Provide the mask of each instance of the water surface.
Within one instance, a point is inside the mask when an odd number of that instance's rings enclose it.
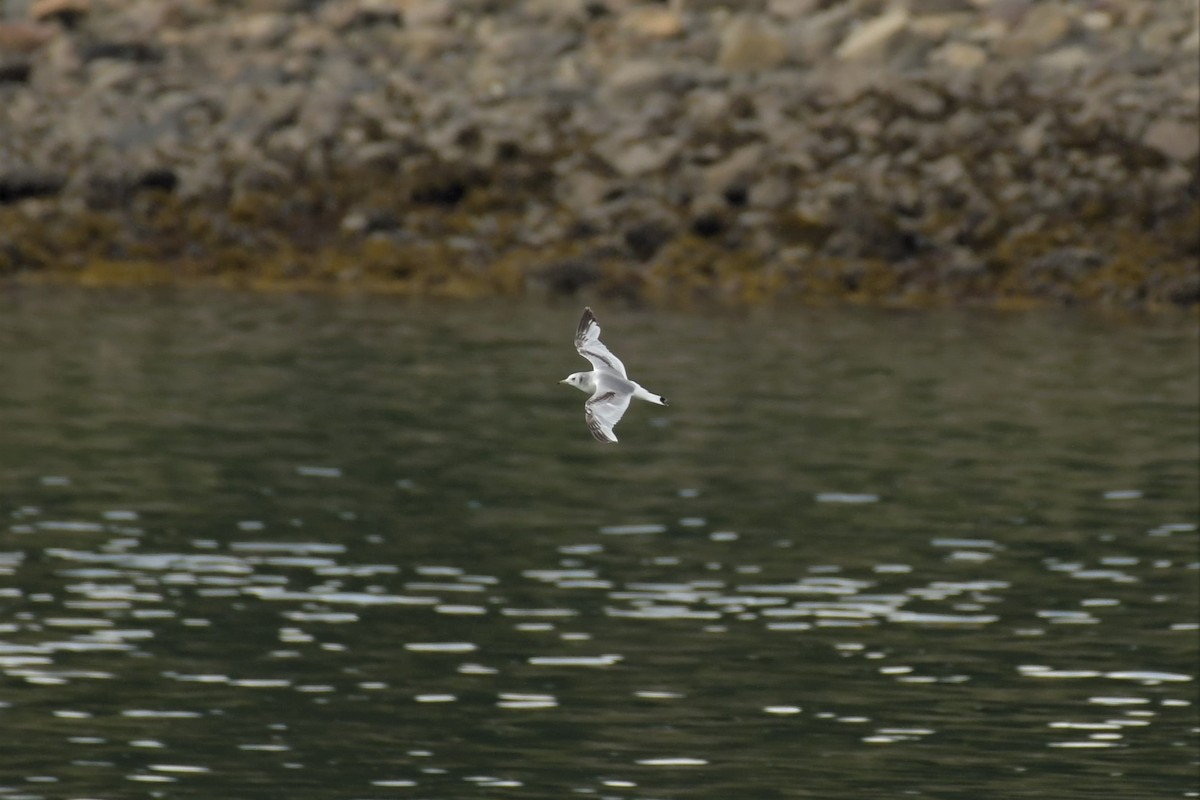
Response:
[[[641,312],[598,305],[606,340],[646,386],[671,398],[670,408],[636,405],[621,423],[615,448],[593,443],[582,421],[582,395],[555,382],[584,365],[569,345],[579,308],[531,303],[424,306],[386,299],[36,291],[0,297],[0,728],[0,798],[162,797],[529,798],[1197,797],[1199,375],[1196,326],[1185,319],[1123,321],[1066,314],[901,313],[811,310],[740,315]]]

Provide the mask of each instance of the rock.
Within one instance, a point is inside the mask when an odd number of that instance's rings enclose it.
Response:
[[[909,81],[898,81],[893,85],[886,88],[893,100],[898,104],[904,107],[910,114],[925,118],[938,118],[946,112],[946,102],[942,95],[932,90],[928,86]]]
[[[324,89],[311,92],[297,112],[298,127],[304,130],[314,144],[331,141],[344,133],[345,113],[350,101],[340,93],[329,86]]]
[[[163,57],[161,50],[147,42],[136,40],[100,40],[83,47],[81,54],[82,59],[86,62],[105,59],[143,64],[153,63],[161,61]]]
[[[969,29],[973,26],[974,14],[952,13],[941,13],[914,16],[910,23],[910,28],[912,32],[922,37],[933,40],[940,41],[960,30]]]
[[[999,23],[1005,32],[1009,32],[1016,27],[1033,6],[1033,0],[991,0],[986,9],[988,21]]]
[[[1141,45],[1151,52],[1159,53],[1168,52],[1175,48],[1181,32],[1176,25],[1166,22],[1160,22],[1149,26],[1142,32],[1139,38]]]
[[[911,14],[920,16],[931,15],[950,15],[970,13],[977,13],[980,3],[973,0],[908,0],[907,7]]]
[[[8,204],[31,198],[55,195],[66,185],[66,178],[61,174],[45,170],[19,168],[0,172],[0,205]]]
[[[792,183],[777,175],[769,175],[762,179],[754,182],[750,188],[748,198],[749,206],[760,209],[782,209],[792,201]]]
[[[238,171],[233,180],[234,192],[240,194],[248,192],[277,192],[286,188],[294,179],[290,172],[282,165],[269,159],[261,159],[247,164]]]
[[[403,19],[405,27],[414,28],[439,28],[448,26],[454,21],[455,13],[455,6],[453,0],[407,0],[403,4]]]
[[[170,193],[175,191],[179,184],[179,177],[175,170],[168,167],[152,167],[144,170],[134,176],[132,183],[135,191],[147,190],[160,191]]]
[[[967,171],[959,156],[954,154],[949,154],[938,160],[928,164],[925,168],[927,173],[939,184],[944,187],[953,187],[961,184],[969,179]]]
[[[0,59],[0,84],[5,83],[27,83],[32,71],[32,66],[28,60],[16,60]]]
[[[292,14],[297,13],[310,13],[317,4],[310,0],[248,0],[244,5],[248,6],[248,10],[252,12],[276,12]]]
[[[1169,119],[1162,119],[1151,124],[1142,137],[1142,144],[1160,153],[1168,159],[1178,162],[1187,162],[1195,159],[1200,152],[1200,128],[1195,121],[1185,122]]]
[[[521,11],[524,18],[534,21],[544,26],[568,27],[584,23],[589,18],[589,0],[523,0]]]
[[[1062,41],[1072,29],[1072,18],[1069,12],[1062,7],[1054,4],[1042,3],[1034,5],[1027,13],[1022,15],[1016,27],[1011,34],[997,43],[997,52],[1012,57],[1025,57],[1041,52]]]
[[[1184,38],[1180,45],[1180,51],[1187,53],[1194,53],[1200,49],[1200,25],[1193,28],[1191,32]]]
[[[1100,254],[1091,249],[1076,247],[1066,247],[1053,250],[1030,260],[1025,267],[1026,276],[1037,279],[1049,279],[1055,281],[1078,281],[1101,265],[1104,260]]]
[[[819,0],[769,0],[766,11],[775,16],[786,19],[796,19],[808,17],[819,9]]]
[[[227,201],[228,194],[233,187],[230,182],[230,176],[219,157],[213,154],[203,154],[180,166],[179,171],[180,184],[176,192],[188,200],[202,200],[215,197],[222,197],[223,202]]]
[[[1191,171],[1177,163],[1165,170],[1160,176],[1157,182],[1157,189],[1166,197],[1186,190],[1193,180]],[[1198,230],[1189,246],[1193,251],[1200,250],[1200,230]]]
[[[1049,113],[1044,112],[1022,129],[1018,134],[1016,138],[1017,145],[1022,154],[1029,158],[1036,157],[1041,151],[1047,139],[1047,130],[1053,122]]]
[[[637,97],[659,90],[685,91],[695,82],[695,78],[688,75],[675,64],[670,61],[650,58],[640,58],[622,62],[605,75],[603,90],[607,99],[619,99],[632,96]]]
[[[55,38],[58,32],[54,26],[40,23],[14,22],[0,22],[0,53],[27,54],[34,52]]]
[[[238,19],[230,29],[230,33],[234,38],[251,47],[264,48],[275,47],[284,41],[293,28],[292,18],[286,14],[264,12],[254,14]]]
[[[900,34],[907,28],[910,18],[908,11],[902,7],[892,9],[862,24],[853,30],[842,42],[837,49],[836,54],[839,59],[850,61],[877,61],[883,59]]]
[[[135,193],[135,179],[128,170],[128,165],[108,163],[92,165],[83,173],[72,178],[82,183],[81,192],[88,207],[94,210],[113,210],[127,208]]]
[[[1200,304],[1200,273],[1193,272],[1169,281],[1162,281],[1166,284],[1163,293],[1169,301],[1183,307],[1194,307]]]
[[[732,100],[728,92],[715,89],[699,88],[688,93],[685,99],[685,109],[688,118],[696,123],[699,128],[706,128],[727,122],[731,114]]]
[[[479,25],[475,31],[475,40],[485,55],[499,64],[528,63],[531,50],[547,58],[559,56],[575,47],[578,41],[578,35],[572,31],[547,28],[508,27],[497,25]]]
[[[29,13],[30,17],[38,21],[57,21],[71,28],[90,12],[91,8],[90,0],[39,0],[30,7]]]
[[[581,166],[575,166],[566,170],[555,182],[555,196],[561,204],[572,211],[576,217],[584,219],[592,217],[603,204],[608,196],[619,190],[614,181],[604,178]]]
[[[124,61],[103,59],[92,64],[89,69],[90,79],[89,84],[92,91],[100,93],[106,93],[130,90],[136,81],[139,73],[138,65]]]
[[[692,233],[703,238],[714,238],[720,235],[729,227],[730,221],[726,203],[722,197],[710,195],[701,195],[691,205],[691,213],[689,221],[689,226]]]
[[[720,35],[720,46],[717,62],[722,69],[733,71],[749,71],[771,69],[784,63],[788,56],[787,43],[774,26],[769,25],[761,16],[739,15],[728,21]]]
[[[664,40],[680,37],[684,30],[683,19],[679,12],[671,8],[651,7],[634,7],[623,13],[620,19],[620,26],[633,35],[647,39]]]
[[[463,164],[431,162],[409,170],[410,200],[417,205],[450,207],[457,206],[472,188],[485,182],[482,175]]]
[[[390,140],[367,142],[355,148],[350,158],[350,162],[354,167],[392,172],[400,168],[403,161],[403,151],[401,143]]]
[[[402,230],[402,220],[392,209],[380,208],[371,208],[351,212],[344,217],[339,227],[343,232],[361,235],[368,235],[378,233],[387,233]]]
[[[1040,65],[1052,70],[1060,72],[1072,72],[1086,68],[1093,63],[1093,57],[1086,47],[1073,45],[1059,48],[1042,56],[1037,60]]]
[[[341,36],[326,25],[313,25],[298,25],[293,31],[287,42],[287,47],[293,58],[307,59],[317,57],[327,52],[334,51]]]
[[[321,20],[339,31],[378,26],[399,27],[402,22],[402,15],[396,0],[332,0],[322,6],[319,13]]]
[[[904,220],[890,211],[872,205],[867,199],[856,192],[836,202],[837,207],[832,222],[834,229],[822,245],[822,252],[827,256],[839,259],[880,259],[893,262],[912,257],[925,243],[904,227]]]
[[[641,261],[647,261],[655,255],[661,247],[674,237],[675,232],[672,226],[658,221],[638,222],[625,230],[623,234],[623,239],[635,258]]]
[[[763,163],[765,150],[763,146],[758,144],[750,144],[739,149],[721,161],[705,169],[704,189],[707,194],[724,196],[731,205],[744,205],[748,198],[749,187],[753,182],[754,175],[759,172]]]
[[[948,68],[954,70],[974,70],[987,63],[987,54],[981,47],[963,42],[951,41],[941,46],[931,53],[929,59],[931,64]]]
[[[614,169],[623,176],[629,178],[640,176],[663,169],[678,152],[680,143],[671,137],[647,141],[639,141],[629,145],[613,142],[606,148],[608,152],[607,159]]]
[[[1081,24],[1084,29],[1096,33],[1107,31],[1111,29],[1113,25],[1113,19],[1110,13],[1104,10],[1093,10],[1084,13],[1081,19]]]
[[[799,19],[803,17],[810,17],[821,9],[821,0],[767,0],[767,14],[784,19]]]
[[[987,271],[986,265],[972,249],[955,246],[950,246],[940,260],[939,271],[953,283],[968,281],[985,276]]]
[[[799,56],[808,63],[817,63],[832,53],[835,47],[844,37],[854,17],[854,6],[849,3],[838,3],[827,9],[804,19],[797,29],[790,29]]]

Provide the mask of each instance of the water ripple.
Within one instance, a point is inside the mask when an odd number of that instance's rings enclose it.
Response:
[[[394,605],[417,606],[429,606],[438,604],[439,599],[434,597],[379,594],[360,592],[313,591],[309,592],[293,591],[278,587],[249,586],[241,592],[269,601],[318,601],[326,603],[366,606]]]
[[[815,495],[815,500],[819,503],[842,504],[867,504],[879,502],[880,498],[877,494],[863,493],[859,493],[823,492]]]
[[[624,658],[619,655],[602,655],[600,656],[535,656],[528,659],[529,664],[537,666],[556,666],[579,667],[607,667],[620,663]]]
[[[557,707],[559,703],[555,696],[547,694],[501,693],[496,704],[498,708],[525,710],[545,709]]]
[[[447,653],[461,653],[472,652],[478,649],[478,646],[473,643],[465,642],[412,642],[403,644],[405,649],[414,652]]]
[[[611,535],[623,535],[656,534],[666,532],[667,528],[665,525],[649,523],[651,524],[633,524],[605,526],[600,528],[600,533]]]

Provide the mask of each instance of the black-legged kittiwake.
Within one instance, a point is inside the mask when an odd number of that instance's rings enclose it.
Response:
[[[620,420],[634,397],[667,407],[668,403],[664,397],[650,392],[628,377],[625,366],[600,340],[600,326],[592,310],[585,308],[575,336],[575,345],[579,353],[593,365],[593,371],[573,373],[561,382],[591,395],[585,403],[585,417],[589,430],[598,441],[610,443],[618,442],[612,429]]]

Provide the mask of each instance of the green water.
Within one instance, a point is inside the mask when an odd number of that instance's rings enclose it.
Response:
[[[581,394],[556,382],[584,365],[570,344],[580,307],[551,303],[424,305],[385,299],[21,290],[0,297],[0,752],[0,798],[761,798],[1197,797],[1200,574],[1200,357],[1194,320],[1101,318],[1055,313],[1013,315],[804,310],[735,314],[636,311],[596,302],[606,340],[640,382],[672,399],[669,409],[638,403],[621,422],[617,447],[594,443],[584,426]]]

